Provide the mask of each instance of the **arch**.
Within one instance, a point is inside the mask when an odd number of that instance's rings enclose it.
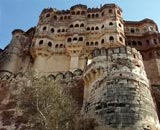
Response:
[[[121,29],[122,25],[119,23],[120,24],[118,24]]]
[[[111,10],[110,8],[108,11],[109,14],[112,14],[113,12],[112,8]]]
[[[75,12],[74,11],[70,14],[75,15]]]
[[[90,29],[90,27],[87,27],[87,31],[91,30]]]
[[[58,28],[57,32],[61,32],[60,28],[59,30]]]
[[[114,41],[114,37],[112,36],[110,36],[109,39],[110,42],[113,42]]]
[[[86,46],[89,46],[89,42],[86,42]]]
[[[74,36],[73,41],[77,41],[77,37],[75,37]]]
[[[55,48],[58,48],[59,45],[57,44],[56,43]]]
[[[103,11],[101,15],[104,16],[104,12]]]
[[[129,47],[131,44],[130,40],[128,43]]]
[[[55,15],[54,14],[54,19],[57,20],[57,16]]]
[[[42,45],[43,44],[43,40],[40,40],[39,43],[39,45]]]
[[[79,41],[83,41],[83,37],[79,37]]]
[[[54,28],[51,28],[50,32],[51,30],[51,33],[54,33]]]
[[[52,42],[48,42],[48,46],[51,47],[52,47]]]
[[[132,41],[132,45],[135,46],[137,45],[136,41]]]
[[[68,37],[67,42],[71,42],[72,40],[73,39],[69,38]]]
[[[140,41],[138,41],[138,45],[141,46],[142,44],[142,42]]]
[[[63,20],[63,16],[62,17],[61,15],[60,20]]]
[[[65,29],[62,29],[62,32],[65,32]]]
[[[98,46],[98,41],[96,41],[95,44],[95,46]]]
[[[119,39],[122,43],[123,41],[122,37],[119,37]]]
[[[94,30],[94,27],[91,27],[91,30]]]
[[[155,45],[156,43],[157,45],[157,40],[155,39],[153,39]]]
[[[100,27],[96,26],[95,30],[99,30],[99,28]]]
[[[131,28],[131,33],[135,33],[135,29],[133,28]]]
[[[73,24],[72,25],[71,23],[70,28],[73,28]]]
[[[97,19],[99,16],[99,14],[98,14],[95,15]]]
[[[90,42],[92,43],[89,45],[93,46],[94,44],[94,42]]]
[[[104,27],[104,25],[102,25],[101,29],[105,28]]]
[[[64,16],[64,19],[67,19],[67,16]]]
[[[80,11],[77,11],[76,14],[79,15],[80,15]]]
[[[82,10],[81,15],[85,15],[85,11],[83,11]]]
[[[63,48],[63,44],[60,44],[59,48]]]
[[[89,14],[86,16],[89,18],[92,16]]]
[[[47,15],[46,13],[46,18],[50,17],[50,16],[49,12]]]
[[[79,24],[75,24],[75,27],[79,27]]]
[[[45,26],[41,29],[44,31],[46,31],[47,27]]]
[[[101,41],[102,45],[104,43],[104,39],[102,39]]]
[[[113,26],[113,22],[109,22],[109,26]]]
[[[84,27],[84,23],[81,23],[80,27]]]
[[[95,14],[92,14],[92,18],[96,17],[95,16]]]

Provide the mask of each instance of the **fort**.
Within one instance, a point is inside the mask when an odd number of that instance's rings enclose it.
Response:
[[[127,21],[122,18],[122,9],[114,4],[106,4],[99,8],[89,8],[85,5],[80,4],[71,7],[69,10],[59,10],[51,8],[44,9],[40,15],[37,26],[31,28],[26,32],[20,29],[15,29],[12,33],[12,38],[10,44],[8,44],[4,50],[0,49],[0,81],[10,81],[31,69],[39,72],[52,80],[59,80],[64,81],[69,84],[74,82],[73,88],[76,88],[75,94],[81,108],[82,114],[86,117],[95,118],[100,125],[96,130],[160,130],[160,126],[159,122],[160,116],[160,102],[159,98],[160,94],[160,34],[156,23],[152,20],[147,18],[140,21]],[[10,130],[12,128],[4,125],[0,130]],[[3,109],[0,109],[2,114]]]

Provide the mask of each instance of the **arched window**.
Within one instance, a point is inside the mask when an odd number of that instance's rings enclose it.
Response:
[[[109,9],[108,12],[110,14],[114,13],[113,12],[112,9]]]
[[[63,44],[60,44],[60,48],[63,48]]]
[[[65,29],[62,29],[62,32],[65,32]]]
[[[45,25],[42,29],[43,31],[47,31],[45,30],[47,29]]]
[[[64,16],[64,19],[67,19],[67,16]]]
[[[77,41],[77,38],[75,37],[74,36],[73,41]]]
[[[102,12],[102,16],[104,16],[104,12]]]
[[[119,37],[119,39],[122,43],[123,41],[122,37]]]
[[[73,24],[72,25],[71,23],[70,28],[73,28]]]
[[[57,32],[60,32],[62,30],[58,29]]]
[[[61,15],[60,20],[63,20],[63,16],[62,17]]]
[[[72,15],[75,15],[75,12],[73,10]]]
[[[141,46],[142,44],[142,42],[140,41],[138,41],[138,45]]]
[[[121,15],[121,14],[119,10],[117,10],[117,14]]]
[[[88,14],[87,17],[90,18],[90,14]]]
[[[50,14],[46,14],[46,18],[50,17]]]
[[[80,15],[80,11],[76,11],[78,12],[75,14]]]
[[[135,32],[134,28],[131,28],[131,33],[135,33]]]
[[[130,40],[128,43],[129,47],[131,44]]]
[[[83,41],[83,37],[79,37],[79,41]]]
[[[87,31],[91,30],[90,29],[90,27],[87,27]]]
[[[98,26],[96,26],[95,30],[99,30]]]
[[[114,41],[114,37],[112,36],[110,36],[109,39],[110,42],[113,42]]]
[[[55,15],[54,14],[54,19],[57,20],[57,16]]]
[[[73,39],[69,38],[68,37],[67,42],[71,42],[72,40]]]
[[[83,22],[80,26],[80,27],[84,27],[84,26]]]
[[[89,42],[86,42],[86,46],[89,46]]]
[[[104,27],[104,25],[102,25],[101,29],[105,28]]]
[[[40,40],[39,43],[39,45],[42,45],[43,44],[43,40]]]
[[[75,24],[75,27],[79,27],[79,24]]]
[[[72,17],[68,16],[68,20],[69,19]]]
[[[85,13],[85,11],[83,11],[82,10],[81,15],[84,15]]]
[[[118,24],[120,28],[121,27],[122,27],[120,23]]]
[[[51,47],[52,47],[52,43],[50,42],[48,42],[48,46]]]
[[[98,42],[96,40],[95,45],[98,46]]]
[[[96,14],[96,18],[100,17],[99,16],[99,14]]]
[[[153,39],[155,45],[156,43],[157,45],[157,40],[155,39]]]
[[[147,45],[151,44],[150,43],[150,41],[148,40],[146,40]]]
[[[94,30],[94,27],[92,27],[91,30]]]
[[[56,44],[55,48],[58,48],[58,44]]]
[[[137,45],[136,41],[132,41],[132,45],[135,46]]]
[[[94,16],[96,15],[92,14],[92,18],[96,17]]]
[[[51,33],[54,33],[54,28],[51,28]]]
[[[101,41],[102,45],[104,43],[104,39],[102,39]]]
[[[90,45],[93,46],[94,44],[92,41]]]
[[[109,22],[109,26],[112,26],[113,24],[113,22]]]

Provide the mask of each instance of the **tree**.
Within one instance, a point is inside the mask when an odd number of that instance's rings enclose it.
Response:
[[[74,130],[76,126],[76,122],[78,113],[78,109],[76,104],[70,95],[68,95],[62,87],[56,82],[45,77],[37,78],[33,75],[29,75],[24,78],[21,78],[16,81],[18,82],[20,89],[17,97],[18,101],[18,104],[19,108],[24,112],[22,113],[26,113],[30,124],[34,130],[36,129],[41,130]]]

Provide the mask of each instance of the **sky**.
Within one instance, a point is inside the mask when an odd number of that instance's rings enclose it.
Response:
[[[11,32],[15,29],[21,29],[25,31],[26,31],[31,27],[32,27],[36,26],[38,22],[39,16],[42,10],[49,7],[56,8],[60,10],[63,9],[70,9],[71,6],[78,4],[84,4],[91,8],[94,7],[94,8],[99,7],[104,4],[110,3],[114,3],[121,7],[123,11],[123,16],[124,20],[137,21],[147,18],[153,19],[158,25],[160,29],[160,0],[0,0],[0,48],[4,48],[10,42],[11,38]]]

